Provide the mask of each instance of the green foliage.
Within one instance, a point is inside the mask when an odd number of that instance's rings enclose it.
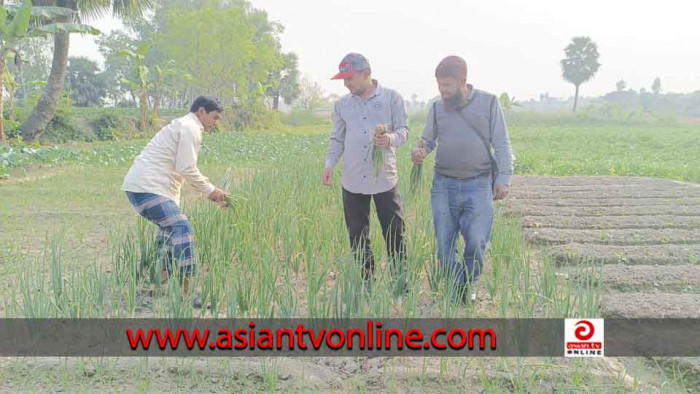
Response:
[[[130,100],[122,100],[124,101],[119,101],[117,104],[117,108],[135,108],[137,105],[134,101]]]
[[[302,108],[294,107],[291,112],[281,114],[281,120],[285,125],[296,126],[325,125],[330,125],[330,119],[317,114],[313,111]]]
[[[273,110],[278,108],[280,98],[282,98],[287,105],[291,105],[294,100],[299,97],[301,91],[299,81],[298,56],[294,53],[282,54],[282,64],[270,73],[269,85],[266,94],[273,99]]]
[[[94,132],[98,139],[102,141],[116,140],[120,130],[124,130],[125,123],[119,115],[119,114],[113,111],[105,111],[92,121]]]
[[[132,61],[135,72],[136,78],[131,80],[127,78],[122,78],[118,81],[133,90],[142,90],[146,91],[150,88],[149,79],[150,70],[145,64],[145,58],[152,45],[150,42],[145,42],[134,50],[128,49],[121,50],[117,55],[121,57],[126,58]]]
[[[565,80],[577,86],[591,79],[597,71],[600,66],[598,61],[599,55],[596,44],[588,37],[574,37],[569,45],[565,49],[566,58],[561,60],[562,76]]]
[[[515,107],[520,107],[520,104],[516,103],[515,98],[516,97],[511,97],[505,92],[499,96],[499,102],[504,112],[508,112],[512,110],[514,106]]]
[[[136,105],[127,101],[125,105],[122,96],[130,90],[118,81],[123,78],[130,78],[133,70],[129,59],[119,56],[118,53],[129,48],[137,47],[137,41],[123,32],[119,31],[113,31],[108,34],[104,34],[96,38],[99,50],[105,59],[105,64],[102,76],[105,81],[108,96],[112,99],[116,106],[126,105],[131,107]]]
[[[293,53],[282,53],[279,38],[283,26],[269,20],[265,12],[254,8],[247,2],[232,2],[220,0],[178,1],[156,3],[153,15],[143,21],[131,20],[124,24],[136,34],[136,38],[121,32],[114,32],[98,40],[105,62],[109,93],[116,106],[127,106],[121,103],[123,93],[130,91],[140,96],[144,71],[148,70],[147,89],[155,107],[187,107],[195,97],[204,94],[218,98],[226,110],[224,129],[232,130],[253,129],[272,129],[280,126],[279,116],[268,112],[268,107],[275,109],[281,100],[290,105],[301,93],[297,56]],[[139,54],[135,48],[138,42],[152,42],[153,46],[144,55],[137,67],[132,59]],[[322,99],[312,95],[309,105],[318,106]],[[131,50],[132,58],[121,58],[116,55],[120,53],[128,56],[126,50]],[[227,37],[223,41],[216,37]]]
[[[300,80],[300,91],[297,104],[300,107],[307,110],[312,111],[328,103],[324,97],[322,88],[317,82],[313,81],[306,77],[302,77]]]
[[[410,178],[409,183],[409,195],[413,196],[422,188],[423,184],[423,175],[422,177],[423,169],[423,164],[418,164],[414,163],[412,166]]]
[[[109,111],[105,110],[105,111],[93,120],[92,123],[95,128],[96,134],[99,129],[116,128],[123,126],[123,123],[119,113],[115,111]]]
[[[128,49],[120,51],[117,55],[131,60],[134,71],[135,78],[129,79],[120,77],[119,82],[127,86],[132,92],[137,91],[138,93],[141,116],[138,124],[140,131],[144,132],[151,129],[151,123],[147,118],[148,104],[148,93],[152,86],[152,83],[149,76],[151,72],[145,63],[146,55],[152,46],[152,42],[143,42],[134,50]]]
[[[16,138],[21,138],[21,134],[20,123],[16,121],[6,120],[4,125],[5,127],[5,137],[7,140],[18,139]]]
[[[585,121],[591,121],[591,123],[614,123],[632,125],[647,125],[654,124],[671,126],[677,124],[677,118],[675,114],[667,112],[663,112],[653,113],[649,111],[645,111],[643,105],[638,105],[635,107],[621,103],[606,102],[596,105],[590,105],[584,108],[576,114],[576,118]]]
[[[199,91],[207,92],[212,96],[230,99],[234,97],[246,98],[258,82],[268,80],[264,61],[258,61],[258,67],[249,69],[254,58],[266,55],[257,51],[256,40],[262,48],[262,37],[257,38],[258,33],[243,5],[239,3],[230,7],[209,7],[201,9],[182,8],[172,10],[166,14],[162,33],[158,35],[156,45],[167,57],[172,59],[193,77],[193,84]],[[250,79],[248,73],[263,74],[260,78]],[[228,37],[225,41],[213,37]]]
[[[593,77],[601,65],[598,61],[599,55],[596,44],[588,37],[574,37],[569,45],[565,48],[566,58],[561,60],[562,76],[567,82],[572,83],[575,87],[575,97],[573,111],[576,111],[579,92],[579,86]]]
[[[40,138],[41,142],[60,143],[65,143],[71,141],[75,141],[92,142],[96,140],[95,134],[90,130],[79,127],[78,123],[73,113],[72,107],[73,103],[68,94],[64,92],[64,96],[60,99],[58,108],[54,116],[45,129]]]
[[[60,32],[94,34],[99,34],[98,30],[90,26],[77,23],[47,23],[53,19],[70,15],[72,11],[68,8],[58,7],[32,7],[32,0],[24,0],[19,8],[13,5],[0,5],[0,93],[4,91],[4,84],[6,64],[5,60],[9,52],[15,52],[15,63],[20,65],[22,61],[16,43],[29,37],[43,37]],[[4,128],[4,118],[0,116],[0,128]]]
[[[385,169],[385,148],[372,144],[372,157],[374,177],[377,178],[381,170]],[[387,130],[385,125],[381,124],[375,128],[374,133],[375,136],[382,135],[386,134]]]
[[[30,0],[24,0],[21,7],[17,9],[8,30],[6,32],[3,28],[3,35],[9,38],[19,38],[27,33],[31,16],[31,12],[32,4]]]
[[[31,113],[33,108],[36,104],[41,94],[40,92],[34,92],[24,99],[24,103],[16,108],[16,115],[17,119],[21,122],[25,120]]]
[[[626,82],[623,80],[621,80],[616,83],[616,90],[620,92],[625,90],[627,86]]]
[[[89,25],[77,23],[53,23],[46,25],[40,26],[29,32],[29,36],[32,37],[44,36],[49,34],[62,33],[77,33],[84,34],[97,35],[101,34],[99,30]]]
[[[155,46],[163,59],[172,59],[178,67],[191,76],[191,80],[181,82],[182,88],[177,90],[190,92],[189,102],[201,93],[217,97],[236,120],[234,129],[249,128],[266,128],[278,122],[263,110],[268,92],[282,88],[283,71],[285,67],[285,59],[280,50],[279,35],[282,29],[278,24],[268,21],[266,13],[255,9],[245,2],[227,2],[214,0],[206,3],[207,7],[199,8],[177,4],[163,5],[161,11],[157,11],[154,21],[158,26],[158,33],[153,35]],[[288,95],[293,96],[293,86]],[[290,58],[289,67],[294,66]],[[223,41],[217,37],[227,37]]]
[[[428,111],[430,107],[428,104],[423,111],[419,112],[409,115],[409,125],[411,125],[413,131],[413,125],[420,124],[424,124],[428,116]]]
[[[274,130],[282,127],[281,116],[278,111],[268,109],[268,108],[260,102],[255,105],[236,105],[229,109],[227,108],[220,125],[225,130],[232,131],[255,130]]]
[[[658,95],[661,93],[662,89],[661,85],[661,81],[659,77],[658,77],[656,78],[655,78],[652,84],[652,91],[654,95]]]
[[[8,5],[0,6],[0,32],[4,43],[3,48],[5,51],[7,46],[23,38],[30,37],[44,37],[56,33],[78,33],[96,35],[100,34],[99,30],[91,26],[79,23],[48,23],[58,18],[72,16],[72,10],[64,7],[46,6],[42,6],[32,7],[32,0],[24,0],[20,6]],[[7,22],[9,18],[9,25]]]
[[[113,128],[103,128],[96,132],[97,138],[101,141],[107,141],[116,140],[117,136],[118,130]]]
[[[689,164],[696,161],[695,149],[700,143],[700,134],[697,126],[679,124],[669,115],[661,115],[650,118],[628,118],[623,111],[620,118],[605,118],[593,111],[590,117],[584,117],[585,107],[578,115],[567,111],[548,114],[514,111],[508,115],[509,134],[515,157],[515,169],[517,174],[565,175],[619,175],[660,177],[692,182],[700,182],[700,168]],[[412,124],[413,129],[423,129],[424,120]]]
[[[62,110],[58,110],[44,131],[41,136],[41,141],[44,142],[64,143],[70,141],[80,141],[91,142],[96,139],[94,134],[79,128],[69,111]]]
[[[106,84],[95,61],[85,58],[69,58],[69,63],[67,75],[68,85],[72,99],[75,101],[75,105],[84,107],[101,105],[102,101],[106,94]]]
[[[7,64],[13,75],[18,76],[21,68],[22,77],[22,81],[46,81],[50,70],[53,45],[52,44],[52,37],[48,37],[26,38],[17,44],[23,55],[22,57],[23,61],[17,65],[13,62],[8,62]],[[17,97],[23,100],[27,97],[31,96],[34,92],[42,90],[40,86],[24,86],[17,91]]]

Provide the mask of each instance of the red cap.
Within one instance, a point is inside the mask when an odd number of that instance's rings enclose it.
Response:
[[[338,73],[330,79],[344,79],[348,78],[352,76],[361,70],[370,69],[369,64],[367,60],[363,55],[356,53],[349,53],[344,57],[339,65],[339,73]]]
[[[345,63],[340,63],[339,68],[339,72],[330,79],[334,80],[341,79],[345,79],[350,77],[360,71],[352,68],[352,64],[344,62]]]

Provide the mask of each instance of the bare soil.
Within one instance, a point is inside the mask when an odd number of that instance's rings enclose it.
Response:
[[[635,216],[607,216],[585,217],[573,217],[567,216],[563,217],[555,216],[531,218],[525,219],[525,226],[531,228],[540,228],[544,227],[548,228],[567,229],[641,229],[645,228],[650,229],[695,229],[700,228],[700,216],[653,215],[655,216],[633,215]]]
[[[602,272],[602,282],[606,289],[624,292],[633,292],[646,291],[652,293],[666,292],[697,293],[700,289],[700,266],[685,265],[681,266],[650,266],[646,265],[636,266],[617,264],[603,267]],[[576,275],[584,276],[586,272],[580,272]]]
[[[660,187],[664,185],[680,185],[700,187],[694,184],[665,179],[646,177],[601,176],[550,176],[528,175],[521,175],[513,178],[511,185],[515,188],[523,187],[544,186],[556,187],[565,186],[579,187],[584,186],[610,186],[617,185],[640,186],[650,186]]]
[[[653,292],[648,291],[646,292],[613,292],[603,295],[603,317],[632,318],[700,318],[700,294],[684,293],[675,293]]]
[[[696,192],[697,197],[693,196],[685,197],[667,197],[631,198],[588,198],[560,197],[553,194],[546,198],[541,198],[531,199],[518,197],[517,193],[513,193],[512,201],[515,205],[519,202],[529,204],[560,207],[599,207],[603,208],[616,207],[651,206],[683,207],[696,206],[700,203],[700,192]]]
[[[579,243],[614,245],[653,245],[676,244],[700,244],[700,228],[690,229],[672,229],[667,228],[655,229],[640,228],[628,229],[581,230],[549,228],[526,229],[527,239],[536,244],[556,244]]]
[[[542,256],[548,256],[556,261],[561,276],[573,281],[582,275],[591,275],[590,268],[579,268],[580,263],[593,261],[603,266],[595,275],[602,285],[601,316],[606,317],[637,318],[644,317],[700,318],[700,185],[653,178],[596,176],[587,177],[515,176],[511,185],[511,198],[501,206],[502,212],[522,216],[528,241],[540,248]],[[674,374],[681,371],[691,387],[700,387],[700,357],[694,358],[656,358],[650,361]]]
[[[700,205],[650,205],[620,206],[592,206],[560,205],[528,204],[526,199],[519,202],[508,202],[508,205],[503,207],[504,212],[516,214],[528,217],[535,217],[546,216],[551,218],[558,217],[568,217],[570,216],[579,217],[622,216],[644,216],[648,217],[659,216],[700,216]]]
[[[648,265],[652,266],[657,265],[665,266],[670,265],[697,265],[700,260],[700,245],[696,244],[674,245],[676,244],[652,245],[608,245],[577,243],[565,244],[546,247],[545,254],[553,258],[560,265],[576,263],[581,260],[594,259],[603,264]]]

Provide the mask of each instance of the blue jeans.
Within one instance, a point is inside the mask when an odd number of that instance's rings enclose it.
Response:
[[[489,243],[493,222],[493,194],[490,174],[483,175],[466,179],[458,179],[435,173],[431,190],[432,209],[437,246],[438,258],[442,266],[456,290],[461,290],[464,286],[476,283],[483,268],[484,260]],[[458,237],[460,232],[465,242],[462,260],[458,254],[457,245]]]

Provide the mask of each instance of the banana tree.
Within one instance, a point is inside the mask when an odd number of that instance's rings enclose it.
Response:
[[[58,32],[69,33],[99,34],[99,30],[87,25],[75,23],[50,23],[58,18],[64,18],[74,14],[70,9],[62,7],[32,7],[32,0],[24,0],[20,6],[8,5],[0,5],[0,75],[5,75],[7,54],[15,53],[15,63],[21,62],[21,55],[18,48],[18,44],[23,38],[45,36]],[[3,120],[4,106],[4,97],[0,93],[0,141],[4,139],[4,124]],[[5,78],[0,79],[0,92],[4,91]]]
[[[138,92],[141,115],[141,119],[139,128],[142,132],[146,130],[147,125],[148,93],[151,87],[149,79],[150,71],[145,64],[145,58],[152,45],[149,41],[138,47],[136,51],[124,50],[118,52],[118,56],[124,57],[130,59],[135,62],[135,76],[138,81],[133,81],[123,77],[119,81],[133,91]]]
[[[31,16],[31,3],[27,1],[18,9],[11,6],[0,6],[0,72],[4,75],[6,68],[6,61],[7,55],[11,52],[15,52],[18,62],[21,62],[21,57],[16,46],[17,42],[26,35],[29,27],[29,23]],[[4,78],[0,78],[0,141],[5,140],[4,129]]]
[[[9,103],[10,107],[9,114],[9,120],[13,122],[16,121],[15,110],[15,97],[18,90],[23,87],[28,86],[45,86],[46,82],[44,81],[34,81],[22,82],[16,81],[9,68],[5,67],[3,77],[4,86],[8,93]]]
[[[170,60],[162,67],[158,65],[154,66],[155,73],[155,77],[152,83],[154,103],[153,104],[153,118],[157,120],[162,95],[165,91],[167,89],[166,78],[171,77],[179,77],[188,81],[192,79],[191,75],[190,75],[185,72],[174,67],[175,65],[175,60]]]
[[[499,97],[499,101],[502,108],[504,112],[509,113],[513,108],[514,107],[520,107],[520,104],[515,101],[515,97],[511,98],[508,94],[504,92]]]

